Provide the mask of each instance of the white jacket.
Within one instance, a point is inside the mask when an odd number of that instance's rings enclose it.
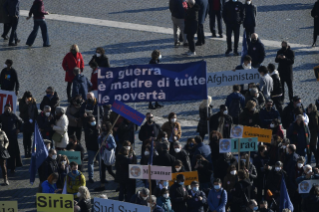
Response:
[[[62,141],[59,143],[58,144],[55,140],[55,147],[62,148],[66,148],[66,147],[68,144],[69,143],[68,130],[69,121],[66,115],[64,114],[59,118],[61,119],[57,120],[55,125],[53,126],[53,130],[61,135],[63,135]]]

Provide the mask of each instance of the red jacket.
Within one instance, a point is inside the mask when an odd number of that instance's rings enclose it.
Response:
[[[74,77],[73,70],[75,67],[79,67],[83,73],[84,65],[84,63],[82,55],[78,52],[76,55],[76,58],[71,52],[67,53],[63,60],[62,65],[63,69],[66,71],[65,80],[67,82],[72,82]]]
[[[100,69],[96,68],[98,69],[93,70],[91,74],[91,80],[92,86],[90,90],[97,90],[98,82],[97,77],[98,79],[98,70]]]

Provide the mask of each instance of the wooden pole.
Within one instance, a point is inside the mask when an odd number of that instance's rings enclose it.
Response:
[[[249,170],[250,158],[251,152],[249,150],[247,162],[247,167],[246,165],[247,169],[248,170]]]
[[[148,174],[149,188],[150,192],[149,201],[151,210],[151,212],[153,207],[152,206],[151,197],[152,193],[152,189],[151,174],[151,166],[152,165],[148,164]]]
[[[238,160],[239,158],[238,165],[238,172],[240,169],[240,140],[238,137]]]

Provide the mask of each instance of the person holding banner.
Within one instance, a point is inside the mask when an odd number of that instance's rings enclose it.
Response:
[[[5,64],[4,69],[2,69],[0,76],[0,84],[1,90],[14,91],[14,89],[16,94],[18,97],[20,82],[19,84],[18,76],[16,70],[12,67],[13,63],[13,61],[9,59],[5,61]]]

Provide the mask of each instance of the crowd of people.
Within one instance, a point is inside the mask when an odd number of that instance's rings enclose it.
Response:
[[[282,179],[284,179],[295,212],[313,212],[319,210],[319,186],[314,184],[309,193],[298,194],[298,184],[304,180],[319,179],[319,153],[318,142],[319,120],[319,99],[305,107],[302,103],[302,98],[293,94],[293,74],[294,54],[287,42],[283,41],[274,61],[278,64],[278,71],[275,64],[262,65],[266,55],[264,46],[255,32],[257,8],[250,0],[246,0],[244,4],[236,0],[225,1],[221,0],[169,0],[169,6],[173,20],[175,46],[182,45],[189,48],[188,56],[196,55],[195,46],[205,45],[204,29],[203,24],[208,13],[212,37],[216,37],[215,18],[217,21],[219,37],[222,38],[222,18],[226,25],[227,47],[226,55],[234,50],[234,55],[238,55],[239,25],[243,24],[247,38],[248,52],[243,58],[243,63],[236,67],[233,71],[256,68],[260,75],[260,82],[233,86],[232,90],[217,113],[213,114],[212,98],[208,96],[199,106],[200,119],[197,128],[198,135],[187,139],[185,146],[180,141],[184,137],[182,131],[183,126],[174,112],[169,113],[167,121],[161,126],[155,122],[152,112],[146,113],[146,121],[139,129],[137,125],[113,112],[110,105],[99,106],[97,99],[97,74],[100,67],[107,68],[111,66],[103,48],[99,47],[88,64],[92,70],[90,80],[83,75],[84,61],[78,46],[73,44],[61,63],[65,73],[66,88],[69,105],[65,108],[60,106],[60,98],[54,87],[48,86],[39,108],[35,99],[30,91],[25,91],[19,102],[19,116],[12,112],[12,104],[6,104],[0,118],[0,164],[5,186],[9,184],[7,168],[14,174],[22,164],[18,141],[18,134],[23,133],[24,158],[30,158],[32,154],[31,146],[35,123],[37,123],[49,155],[38,170],[39,184],[38,192],[47,193],[61,193],[65,186],[67,194],[74,194],[75,204],[75,211],[91,211],[92,205],[90,193],[86,185],[94,182],[94,166],[98,163],[100,171],[100,185],[93,190],[101,193],[101,198],[105,198],[106,170],[118,185],[118,200],[151,207],[153,212],[227,212],[266,212],[279,211],[279,207]],[[219,153],[219,139],[230,137],[231,126],[237,124],[273,130],[271,143],[259,143],[257,152],[245,153],[236,156],[231,153]],[[197,171],[199,179],[186,186],[184,174],[178,174],[174,183],[163,180],[143,181],[144,187],[136,191],[136,180],[129,178],[129,165],[139,163],[147,166],[152,155],[154,165],[171,167],[173,173]],[[5,21],[2,37],[9,40],[9,46],[16,46],[20,41],[15,34],[19,18],[19,0],[7,0],[0,6],[8,15],[9,21]],[[28,17],[34,16],[34,29],[27,41],[27,45],[32,46],[39,27],[41,27],[45,48],[50,46],[44,16],[50,13],[45,12],[42,0],[35,0]],[[20,88],[17,71],[13,67],[13,60],[7,59],[0,75],[1,90],[14,91],[18,96]],[[67,156],[58,154],[59,150],[77,151],[81,153],[81,164],[70,162]],[[141,143],[141,160],[138,161],[134,148],[136,132]],[[150,64],[159,64],[161,57],[160,51],[156,50],[152,53]],[[288,88],[289,104],[283,108],[285,83]],[[163,107],[158,102],[149,102],[149,110]],[[316,24],[319,13],[317,2],[312,12]],[[117,159],[110,161],[107,154],[112,151]],[[88,168],[88,180],[83,173],[85,164]],[[231,43],[232,31],[235,40],[233,49]],[[197,43],[194,42],[194,36],[197,32]],[[6,37],[11,27],[11,37]],[[317,35],[314,31],[314,46]],[[209,142],[204,142],[207,133]],[[80,143],[84,139],[85,149]],[[288,208],[281,211],[289,212]],[[316,165],[312,167],[313,159]]]

